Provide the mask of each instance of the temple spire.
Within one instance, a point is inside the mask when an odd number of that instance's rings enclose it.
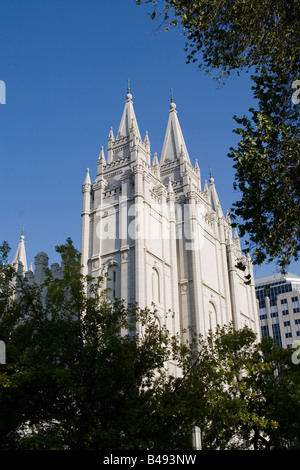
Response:
[[[212,209],[216,212],[218,216],[220,216],[224,217],[219,199],[214,182],[215,181],[212,174],[212,170],[210,166],[209,190],[211,195],[211,199]]]
[[[131,129],[132,131],[133,129],[137,137],[141,140],[141,138],[136,118],[133,106],[132,97],[130,88],[129,79],[128,81],[126,99],[125,105],[118,132],[116,139],[120,139],[125,137],[129,137]]]
[[[180,157],[187,162],[190,163],[190,159],[179,122],[177,115],[176,106],[174,100],[173,89],[171,89],[171,96],[169,116],[161,157],[160,161],[161,165],[168,162],[178,159]]]
[[[24,238],[25,240],[24,233],[24,228],[23,226],[19,243],[12,265],[18,270],[20,262],[22,264],[23,268],[23,273],[27,272],[28,268],[27,267],[27,261],[25,249],[25,245]]]

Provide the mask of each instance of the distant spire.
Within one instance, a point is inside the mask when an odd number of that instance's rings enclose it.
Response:
[[[22,263],[23,267],[23,271],[24,273],[28,271],[27,264],[27,260],[26,256],[24,238],[25,240],[24,233],[24,226],[23,226],[19,243],[15,256],[14,261],[13,259],[12,265],[16,267],[18,270],[19,263]]]

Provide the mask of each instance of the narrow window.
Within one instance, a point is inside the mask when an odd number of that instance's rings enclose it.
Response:
[[[108,275],[107,273],[108,278],[107,281],[108,295],[111,300],[118,298],[120,295],[119,276],[119,272],[117,267],[116,266],[112,266],[108,268]]]
[[[114,269],[113,274],[113,298],[117,297],[116,296],[116,272]]]
[[[216,329],[217,323],[217,318],[216,309],[213,303],[211,302],[209,302],[209,329],[213,331]]]
[[[159,275],[158,271],[154,268],[152,270],[152,299],[154,303],[160,303],[160,282]]]

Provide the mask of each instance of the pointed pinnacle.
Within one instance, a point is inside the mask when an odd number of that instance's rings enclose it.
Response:
[[[86,185],[91,185],[90,175],[89,172],[89,168],[87,168],[86,173],[86,175],[84,183],[85,185],[88,184]]]

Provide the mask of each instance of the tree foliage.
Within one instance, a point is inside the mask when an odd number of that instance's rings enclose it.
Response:
[[[258,110],[250,109],[251,117],[235,118],[240,127],[235,131],[241,138],[237,149],[231,149],[229,155],[233,160],[236,171],[234,187],[241,193],[241,199],[233,204],[232,220],[238,224],[241,236],[248,235],[246,246],[251,250],[254,262],[260,264],[266,260],[271,261],[276,260],[280,270],[285,271],[291,261],[299,259],[300,243],[300,163],[299,105],[293,107],[291,99],[291,85],[287,74],[283,71],[271,74],[264,70],[259,76],[253,77],[254,85],[254,95],[258,102]]]
[[[181,27],[186,39],[187,62],[197,63],[199,67],[209,73],[215,73],[219,81],[235,72],[239,74],[243,70],[251,73],[254,97],[257,105],[241,118],[234,117],[240,127],[234,131],[241,137],[237,149],[230,149],[229,157],[233,158],[236,171],[234,187],[240,192],[242,197],[232,208],[231,214],[235,225],[239,227],[242,235],[248,235],[246,248],[251,250],[254,262],[260,264],[264,261],[276,261],[280,270],[285,271],[290,262],[299,260],[300,192],[299,164],[300,158],[299,131],[300,103],[300,56],[299,52],[300,26],[300,6],[297,0],[264,0],[260,1],[240,0],[233,2],[226,0],[137,0],[137,4],[146,3],[153,5],[152,18],[162,17],[166,30],[173,26]]]
[[[103,288],[102,280],[83,276],[80,272],[80,257],[69,239],[66,244],[58,248],[64,268],[62,278],[53,278],[50,271],[42,286],[31,285],[18,276],[7,263],[7,244],[1,247],[0,280],[0,339],[6,342],[7,350],[6,364],[0,364],[0,448],[13,450],[54,449],[77,450],[170,450],[191,449],[192,427],[197,424],[201,428],[203,449],[277,449],[289,447],[299,448],[300,399],[299,392],[299,366],[292,363],[290,353],[278,348],[272,343],[258,343],[254,333],[246,327],[236,332],[230,324],[210,333],[207,338],[193,337],[190,343],[183,344],[177,336],[172,337],[154,309],[140,310],[134,305],[125,308],[121,301],[110,301]]]
[[[287,70],[298,71],[299,63],[299,57],[298,50],[300,25],[299,4],[296,0],[254,0],[238,0],[234,2],[227,0],[137,0],[137,4],[152,4],[154,8],[151,13],[151,18],[162,18],[165,29],[175,26],[181,28],[186,38],[187,62],[196,62],[200,68],[210,72],[217,70],[224,76],[229,75],[234,69],[238,72],[244,69],[254,68],[258,70],[262,67],[281,68],[283,63]]]

